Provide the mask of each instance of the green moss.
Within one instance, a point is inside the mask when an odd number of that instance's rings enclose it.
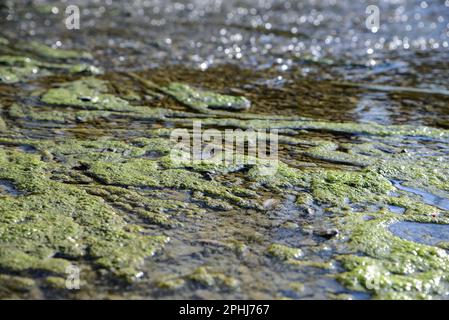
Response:
[[[163,92],[173,97],[182,103],[197,111],[207,113],[211,110],[216,109],[222,109],[235,111],[249,109],[251,105],[250,101],[243,97],[224,95],[219,94],[207,91],[198,90],[193,88],[188,85],[180,83],[171,83],[168,87],[162,88]]]
[[[298,248],[292,248],[284,245],[278,244],[271,244],[267,249],[267,253],[272,256],[273,256],[282,260],[286,260],[293,259],[297,258],[303,255],[302,250]]]

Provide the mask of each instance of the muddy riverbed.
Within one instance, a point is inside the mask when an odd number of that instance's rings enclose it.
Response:
[[[0,40],[0,298],[152,299],[447,299],[449,288],[449,1],[278,1],[270,0],[218,1],[69,1],[80,9],[80,28],[71,30],[66,27],[66,1],[1,1]],[[173,159],[177,142],[170,138],[176,129],[191,134],[196,122],[204,129],[278,131],[277,161],[232,162]],[[366,27],[367,5],[377,5],[381,16],[377,33]],[[231,149],[237,160],[250,155]]]

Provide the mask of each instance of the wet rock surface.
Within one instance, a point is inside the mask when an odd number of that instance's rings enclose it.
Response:
[[[0,11],[3,18],[0,39],[0,298],[235,298],[266,298],[439,299],[448,297],[449,265],[448,247],[449,145],[447,89],[449,85],[447,65],[449,6],[446,2],[379,3],[386,20],[375,35],[364,26],[366,4],[341,1],[306,2],[270,1],[196,1],[188,2],[152,1],[122,3],[78,1],[82,13],[80,30],[67,30],[62,22],[64,8],[59,2],[45,1],[7,1]],[[190,130],[199,121],[205,129],[278,129],[279,138],[278,161],[272,174],[264,174],[271,164],[264,159],[245,165],[220,161],[174,160],[175,141],[169,138],[174,129]],[[80,290],[66,289],[67,272],[74,265],[80,268]],[[246,157],[236,150],[236,159]]]

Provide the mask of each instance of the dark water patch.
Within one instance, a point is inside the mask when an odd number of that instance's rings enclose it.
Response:
[[[18,196],[22,194],[11,182],[4,180],[0,180],[0,195],[5,193],[9,195],[16,196]]]
[[[403,214],[405,212],[405,208],[393,205],[389,205],[388,208],[391,212],[398,214]]]
[[[21,151],[28,153],[33,153],[33,154],[38,152],[38,151],[34,146],[30,145],[27,145],[25,144],[20,146],[17,148]]]
[[[400,181],[394,180],[392,180],[393,185],[398,189],[404,191],[412,193],[421,196],[423,201],[427,204],[437,207],[443,210],[449,210],[449,200],[445,198],[438,196],[423,190],[409,187],[405,186],[402,185]]]
[[[445,242],[449,241],[449,225],[437,224],[429,223],[407,222],[399,222],[391,225],[389,229],[394,235],[407,240],[428,245],[436,245],[441,242]]]
[[[150,159],[157,159],[162,157],[166,155],[167,154],[162,152],[156,151],[149,151],[143,155],[145,156],[143,157]]]

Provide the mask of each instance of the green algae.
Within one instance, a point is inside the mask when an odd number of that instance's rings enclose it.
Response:
[[[185,284],[185,280],[182,278],[176,278],[172,279],[168,278],[170,279],[165,279],[161,280],[156,283],[157,287],[164,290],[177,290],[182,288]]]
[[[25,56],[2,55],[0,58],[0,82],[10,84],[27,81],[31,79],[51,75],[55,71],[64,71],[70,74],[84,74],[97,75],[102,73],[102,70],[92,65],[86,64],[70,64],[52,63],[41,61]]]
[[[301,249],[297,248],[292,248],[284,245],[278,244],[271,244],[267,249],[267,254],[268,254],[282,260],[288,260],[297,258],[302,256],[303,254]]]
[[[161,89],[163,92],[173,97],[184,104],[199,112],[207,112],[212,109],[222,109],[234,111],[245,110],[249,109],[251,105],[250,101],[243,97],[223,95],[212,92],[199,90],[195,89],[188,85],[175,82]]]
[[[76,59],[84,58],[85,59],[93,59],[92,54],[85,52],[76,50],[56,49],[45,45],[35,41],[33,41],[24,45],[23,44],[24,49],[44,58],[51,59],[59,60]]]
[[[237,195],[233,194],[232,189],[223,186],[213,181],[206,181],[201,174],[180,169],[162,169],[159,165],[157,161],[145,159],[131,159],[125,163],[107,162],[96,162],[91,164],[89,168],[89,173],[106,184],[113,185],[144,187],[153,187],[157,188],[164,187],[199,191],[208,194],[222,197],[242,206],[249,206],[249,203]]]
[[[26,193],[19,197],[8,196],[0,198],[0,236],[2,249],[0,255],[0,266],[11,271],[43,270],[55,274],[63,274],[70,261],[56,256],[77,258],[88,256],[94,259],[96,265],[105,268],[118,276],[130,279],[136,275],[145,258],[151,256],[169,240],[163,236],[145,236],[141,227],[128,224],[124,219],[100,198],[89,194],[75,186],[65,185],[49,179],[48,164],[41,161],[39,156],[16,151],[6,151],[0,150],[0,179],[11,181],[19,189]]]
[[[349,201],[353,203],[376,202],[383,196],[387,195],[389,191],[393,189],[391,182],[380,175],[372,171],[367,170],[362,172],[329,171],[325,171],[321,173],[315,173],[312,177],[311,186],[312,194],[316,200],[336,205],[343,205]]]
[[[251,166],[199,161],[174,162],[169,156],[173,146],[169,139],[171,129],[143,130],[139,127],[138,137],[113,138],[119,131],[110,131],[105,138],[93,137],[97,131],[82,127],[91,139],[71,138],[30,140],[17,137],[0,139],[6,145],[32,145],[38,152],[33,156],[24,152],[2,151],[0,159],[0,180],[11,182],[21,193],[18,197],[0,195],[0,237],[2,241],[0,266],[9,272],[25,273],[38,270],[50,275],[45,285],[58,287],[68,262],[74,260],[88,260],[95,268],[108,270],[113,275],[130,279],[140,276],[144,260],[161,251],[168,240],[167,236],[146,235],[147,227],[181,229],[190,223],[188,219],[210,210],[234,212],[235,207],[260,209],[256,202],[266,198],[266,192],[277,198],[287,193],[296,197],[292,210],[303,210],[322,205],[342,232],[336,239],[347,242],[352,252],[338,257],[346,271],[336,278],[349,289],[371,292],[375,298],[429,298],[443,296],[447,274],[445,255],[433,247],[421,245],[395,237],[387,230],[390,223],[403,220],[421,222],[448,223],[447,214],[411,195],[396,189],[390,181],[399,178],[404,184],[445,196],[449,190],[447,171],[449,167],[444,157],[434,156],[421,157],[412,151],[403,152],[388,138],[425,138],[432,141],[446,141],[449,131],[416,126],[384,126],[373,124],[338,123],[236,112],[223,116],[215,108],[223,107],[223,102],[206,104],[217,97],[185,85],[175,84],[164,92],[204,115],[160,108],[132,106],[126,97],[112,94],[109,82],[95,78],[83,78],[53,87],[40,96],[45,107],[14,104],[5,109],[4,116],[14,120],[60,124],[92,121],[120,114],[126,121],[146,124],[150,119],[166,125],[187,126],[197,119],[209,126],[231,126],[244,129],[277,128],[281,130],[280,143],[291,146],[310,161],[315,159],[337,164],[332,169],[322,166],[299,168],[280,161],[275,175],[261,175],[257,164]],[[160,288],[176,291],[190,285],[214,288],[236,287],[236,280],[207,268],[199,268],[191,274],[158,282]],[[300,249],[274,244],[261,252],[280,259],[290,267],[308,267],[333,270],[331,261],[298,260]],[[355,143],[316,140],[312,131],[353,135]],[[1,66],[18,68],[33,65],[46,70],[53,68],[16,57]],[[402,216],[398,217],[388,210],[388,204],[406,208]],[[237,174],[245,181],[236,188],[225,181]],[[176,200],[166,190],[174,190],[187,194],[186,199]],[[360,144],[361,137],[380,141]],[[250,245],[263,243],[262,237],[258,236]],[[245,246],[233,239],[237,251]],[[365,210],[371,206],[378,208],[377,212]],[[131,223],[137,216],[142,225]],[[339,164],[357,166],[349,170]],[[76,72],[86,72],[82,67],[75,67]],[[229,109],[240,112],[246,108]]]
[[[21,105],[15,103],[8,108],[9,114],[12,118],[28,121],[41,122],[62,123],[85,122],[89,122],[110,117],[112,112],[100,110],[83,110],[69,113],[65,111],[59,110],[46,110],[41,107],[32,107]]]
[[[395,221],[395,217],[389,217],[381,214],[368,221],[363,218],[363,214],[352,214],[343,219],[344,227],[350,235],[350,244],[352,248],[363,255],[344,255],[339,258],[343,265],[348,271],[339,275],[338,279],[345,285],[354,290],[366,290],[374,293],[374,297],[380,299],[429,299],[435,296],[445,295],[446,289],[444,282],[448,280],[449,257],[444,250],[434,247],[416,243],[396,237],[387,230],[387,226]]]
[[[205,287],[210,287],[222,289],[236,289],[239,285],[239,281],[234,278],[213,270],[209,267],[202,266],[196,269],[192,272],[186,275],[177,277],[166,277],[156,282],[157,287],[161,289],[168,290],[178,290],[184,287],[189,283]]]
[[[395,125],[387,126],[374,123],[369,123],[333,122],[315,121],[311,119],[294,119],[290,120],[265,117],[259,117],[259,119],[253,119],[250,118],[242,120],[235,118],[225,118],[215,119],[213,118],[203,119],[203,125],[223,127],[234,127],[244,129],[262,129],[297,130],[302,130],[319,131],[335,133],[342,133],[356,135],[389,136],[399,136],[412,137],[431,138],[445,140],[449,139],[449,130],[440,129],[423,126],[399,125]]]
[[[355,165],[364,167],[370,165],[373,161],[373,159],[369,157],[360,154],[356,155],[349,154],[344,152],[338,151],[338,145],[334,143],[330,142],[323,142],[323,143],[315,147],[308,149],[304,154],[313,158],[332,162],[337,163]]]
[[[2,114],[3,112],[3,108],[1,104],[0,105],[0,131],[6,130],[7,126],[6,128],[6,123],[3,118]]]
[[[84,109],[100,110],[119,111],[127,111],[132,110],[132,108],[127,101],[107,93],[108,89],[105,81],[93,78],[85,78],[83,79],[63,84],[58,88],[54,88],[49,90],[43,95],[41,100],[46,103],[56,105],[75,106]]]
[[[32,279],[24,277],[1,274],[0,277],[0,298],[5,299],[13,299],[20,298],[24,294],[28,293],[33,290],[36,286],[36,282]]]
[[[198,268],[192,273],[187,276],[187,279],[202,285],[211,287],[214,286],[231,288],[235,288],[239,284],[237,280],[233,278],[218,272],[215,272],[206,267]]]
[[[46,285],[54,289],[67,289],[66,283],[66,279],[61,277],[51,276],[45,278],[45,285]]]
[[[8,84],[11,84],[26,80],[34,76],[40,72],[40,69],[37,63],[33,60],[29,58],[25,57],[0,56],[0,82]]]
[[[211,270],[209,267],[199,267],[191,273],[181,277],[169,278],[161,280],[157,284],[160,288],[173,290],[182,288],[190,282],[201,286],[210,287],[232,289],[238,287],[239,283],[237,280],[222,273]]]

